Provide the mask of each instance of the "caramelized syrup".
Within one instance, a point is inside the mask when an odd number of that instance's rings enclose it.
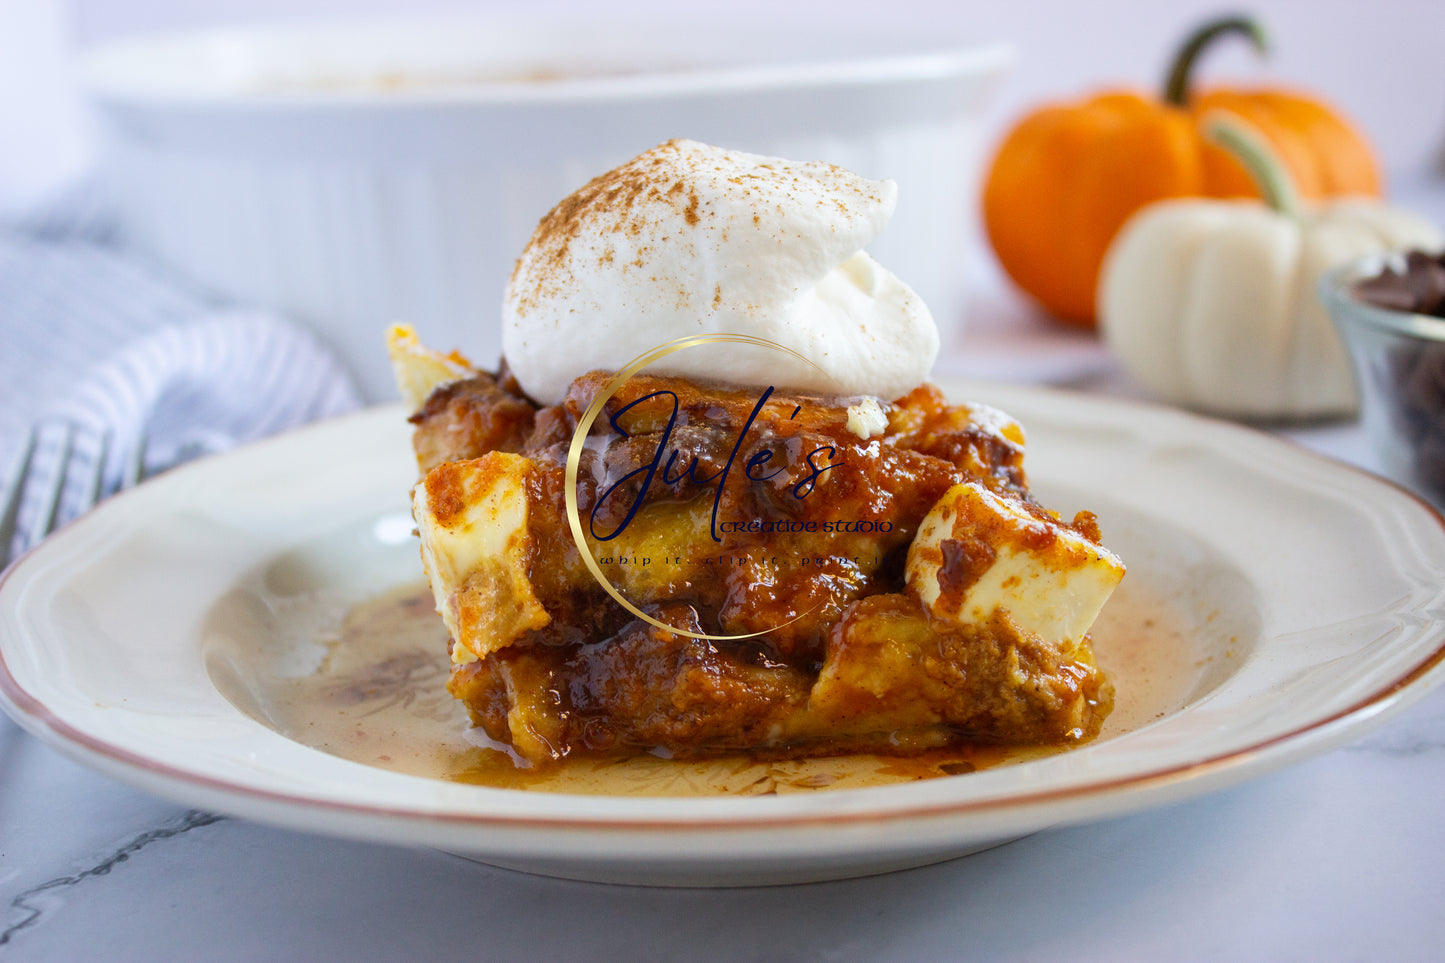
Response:
[[[789,760],[766,759],[740,754],[697,760],[671,760],[648,754],[571,758],[556,766],[524,768],[469,727],[465,710],[446,692],[446,634],[424,584],[391,591],[349,609],[325,642],[326,652],[315,671],[296,679],[251,670],[247,710],[287,737],[342,758],[407,774],[501,788],[587,794],[676,796],[787,793],[886,785],[959,774],[1037,758],[1063,750],[1057,747],[969,746],[897,757],[870,754]],[[1116,687],[1115,707],[1098,739],[1107,739],[1138,728],[1183,706],[1205,672],[1205,662],[1190,650],[1186,619],[1164,602],[1131,587],[1126,579],[1093,629],[1095,652]]]

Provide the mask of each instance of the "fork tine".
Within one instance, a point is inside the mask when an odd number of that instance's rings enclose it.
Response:
[[[25,489],[25,484],[38,442],[39,425],[32,425],[6,486],[0,506],[0,569],[10,562],[10,550],[16,529],[20,506]]]
[[[41,510],[37,523],[29,534],[29,545],[35,545],[54,529],[63,492],[65,488],[74,447],[76,430],[74,425],[67,422],[64,426],[64,432],[52,479],[45,492]]]
[[[143,428],[137,435],[134,446],[127,460],[121,483],[122,488],[129,488],[139,483],[143,479],[147,441],[147,436]]]

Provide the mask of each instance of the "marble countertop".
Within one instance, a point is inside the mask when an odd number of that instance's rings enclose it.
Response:
[[[1445,944],[1445,828],[1437,802],[1445,792],[1445,691],[1437,691],[1393,721],[1353,744],[1228,790],[1136,815],[1037,834],[994,850],[927,868],[846,882],[738,890],[662,890],[559,881],[493,868],[454,856],[311,836],[184,809],[130,789],[66,760],[0,716],[0,959],[397,959],[464,954],[485,959],[829,959],[1054,958],[1429,959]],[[1104,393],[1133,393],[1092,338],[984,309],[947,366],[962,371],[995,364],[1022,342],[1048,371],[1017,372]],[[1292,440],[1367,468],[1375,463],[1359,427],[1347,424],[1290,431]]]
[[[734,890],[661,890],[556,881],[492,868],[438,852],[405,850],[303,835],[180,809],[102,778],[64,760],[5,720],[0,729],[0,958],[17,960],[138,959],[286,960],[443,958],[581,960],[615,959],[826,960],[1053,959],[1403,960],[1435,958],[1445,938],[1445,874],[1439,870],[1445,835],[1438,804],[1445,787],[1445,693],[1443,689],[1362,741],[1226,791],[1158,810],[1033,836],[965,859],[881,877],[790,887]]]

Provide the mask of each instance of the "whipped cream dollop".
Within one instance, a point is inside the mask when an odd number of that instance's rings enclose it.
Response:
[[[688,140],[672,140],[595,179],[560,203],[542,220],[514,269],[505,296],[503,342],[508,364],[526,393],[545,405],[560,402],[572,380],[590,370],[617,370],[642,353],[685,335],[728,333],[751,335],[792,348],[813,364],[776,350],[731,344],[708,344],[675,352],[647,368],[651,372],[841,395],[898,398],[925,380],[938,351],[938,333],[929,310],[910,288],[862,250],[883,228],[895,209],[897,189],[893,181],[872,181],[830,164],[785,160],[723,149]]]

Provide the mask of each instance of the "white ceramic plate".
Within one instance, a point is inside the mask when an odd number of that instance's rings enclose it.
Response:
[[[1414,700],[1445,675],[1445,526],[1434,511],[1390,484],[1253,431],[1146,406],[1032,389],[981,388],[951,393],[999,403],[1027,425],[1031,482],[1055,508],[1096,510],[1109,542],[1130,564],[1129,581],[1171,603],[1193,627],[1185,641],[1201,667],[1182,706],[1147,726],[1061,755],[971,774],[870,789],[738,798],[608,798],[482,788],[380,770],[310,749],[265,727],[220,695],[205,667],[207,615],[235,584],[284,560],[291,584],[352,599],[417,578],[417,559],[403,512],[412,479],[407,426],[398,408],[375,409],[182,468],[109,501],[22,560],[0,586],[0,695],[20,724],[64,753],[125,782],[190,805],[299,829],[386,842],[434,846],[537,872],[611,881],[726,885],[844,877],[946,859],[1049,826],[1091,820],[1202,793],[1343,742]],[[308,628],[282,622],[257,645],[304,644]]]

